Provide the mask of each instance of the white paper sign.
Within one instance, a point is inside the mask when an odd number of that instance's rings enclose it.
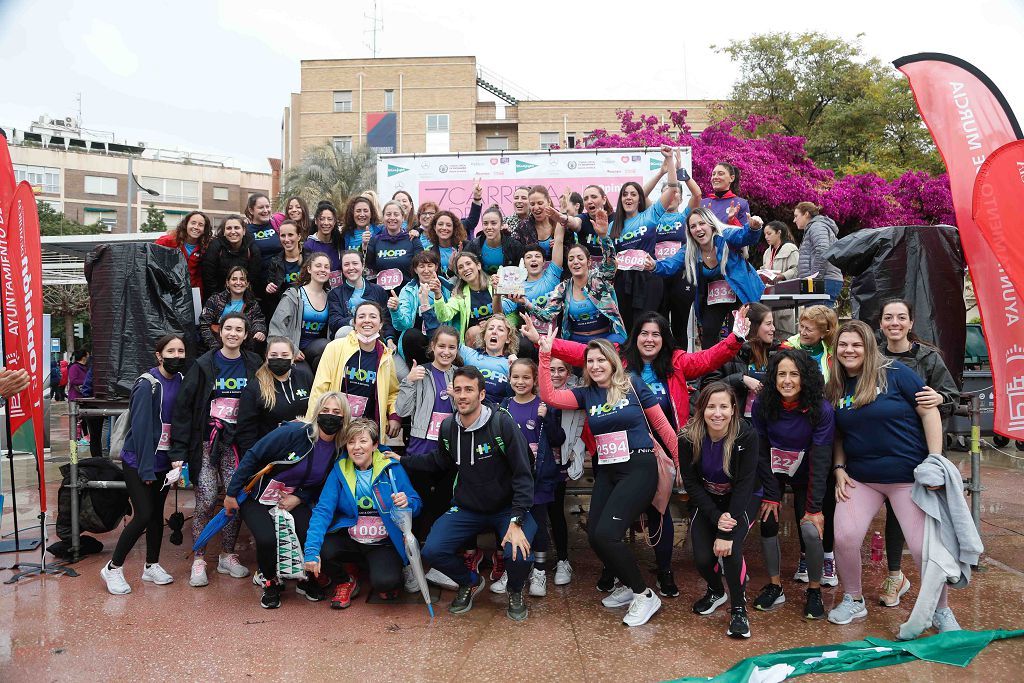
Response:
[[[498,270],[498,277],[497,294],[505,296],[514,296],[523,294],[527,273],[526,269],[518,266],[501,266]]]

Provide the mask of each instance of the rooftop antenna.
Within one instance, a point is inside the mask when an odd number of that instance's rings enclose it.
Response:
[[[377,58],[378,54],[378,47],[377,40],[379,32],[383,32],[383,19],[382,12],[378,16],[378,1],[374,0],[373,5],[373,16],[364,14],[364,18],[370,21],[370,28],[364,31],[364,35],[368,33],[372,33],[371,42],[366,43],[366,47],[370,50],[373,58]]]
[[[81,91],[76,93],[77,109],[77,125],[79,130],[81,131],[83,126],[82,117],[82,95]]]

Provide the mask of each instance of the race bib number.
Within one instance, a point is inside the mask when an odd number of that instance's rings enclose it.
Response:
[[[613,464],[628,461],[630,457],[628,445],[627,433],[625,430],[605,434],[595,435],[596,447],[599,465]]]
[[[171,425],[167,423],[162,423],[161,432],[157,447],[157,451],[166,451],[170,450],[171,440]]]
[[[387,530],[380,516],[376,515],[360,515],[355,525],[349,528],[349,534],[352,539],[360,543],[369,544],[378,543],[387,538]]]
[[[549,321],[544,321],[531,314],[530,318],[534,326],[540,335],[544,336],[550,332],[552,323]]]
[[[656,260],[664,260],[676,254],[682,247],[682,243],[678,241],[663,241],[665,242],[660,242],[655,245],[655,252],[654,256]]]
[[[345,394],[350,408],[352,418],[363,417],[368,401],[368,397],[350,394]]]
[[[433,412],[431,416],[426,435],[428,440],[438,440],[440,427],[444,420],[448,417],[452,415],[452,413],[440,412]]]
[[[220,419],[218,420],[234,424],[237,420],[239,405],[239,398],[217,397],[211,403],[210,417]]]
[[[617,270],[626,271],[632,270],[639,271],[645,270],[647,252],[635,249],[631,249],[622,251],[616,254],[616,260]]]
[[[805,451],[789,451],[772,447],[770,450],[772,471],[777,474],[784,474],[791,477],[795,475],[801,464],[804,457]]]
[[[382,270],[377,276],[377,284],[385,290],[392,290],[400,286],[403,281],[403,275],[401,270],[396,268]]]
[[[717,280],[708,284],[707,293],[707,305],[726,304],[736,303],[736,296],[726,280]]]
[[[270,484],[266,487],[258,500],[263,504],[269,506],[277,505],[282,499],[294,492],[295,487],[285,485],[276,480],[271,480]]]
[[[343,284],[344,280],[344,274],[340,271],[331,271],[329,278],[330,287],[333,289],[338,287]]]

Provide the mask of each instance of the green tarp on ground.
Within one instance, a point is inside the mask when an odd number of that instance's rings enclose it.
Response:
[[[1003,630],[973,631],[963,630],[944,633],[907,642],[891,641],[880,638],[874,638],[838,644],[798,648],[756,656],[742,660],[725,672],[712,678],[687,677],[678,681],[712,681],[716,683],[772,683],[811,673],[833,673],[857,671],[920,660],[965,668],[991,641],[1024,636],[1024,630]]]

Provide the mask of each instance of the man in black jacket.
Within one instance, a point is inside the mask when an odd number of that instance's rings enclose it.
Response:
[[[467,569],[459,550],[480,532],[491,529],[504,536],[502,543],[508,580],[508,616],[517,622],[526,619],[528,612],[523,599],[523,587],[532,567],[533,557],[529,549],[537,527],[528,511],[533,502],[533,479],[528,444],[509,413],[485,400],[484,378],[476,367],[464,366],[454,372],[452,391],[457,414],[446,418],[440,428],[438,450],[434,453],[402,456],[401,463],[410,470],[441,471],[454,469],[458,471],[451,509],[434,523],[423,549],[423,557],[435,568],[454,580],[459,586],[449,611],[455,614],[467,613],[472,607],[473,597],[485,586],[483,577]]]

